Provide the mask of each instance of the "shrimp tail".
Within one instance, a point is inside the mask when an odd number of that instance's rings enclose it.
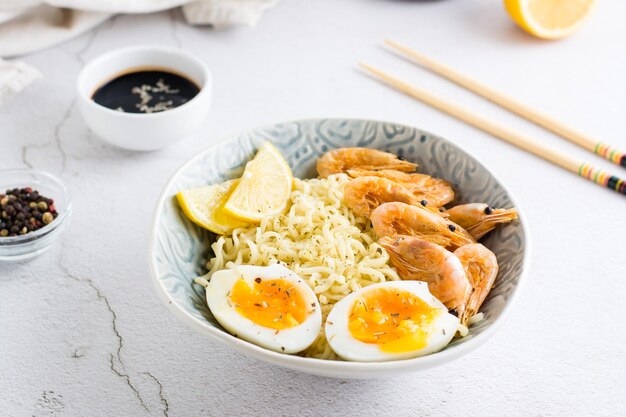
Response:
[[[466,325],[469,319],[477,313],[489,293],[495,282],[499,269],[497,259],[494,253],[481,244],[473,244],[457,249],[454,253],[460,261],[471,284],[472,288],[464,314],[460,315],[461,324]]]

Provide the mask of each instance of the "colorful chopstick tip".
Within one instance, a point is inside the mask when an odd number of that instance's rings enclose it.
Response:
[[[616,164],[626,167],[626,154],[602,142],[598,142],[595,147],[594,152],[598,155]]]
[[[607,187],[616,191],[623,194],[626,194],[626,182],[617,177],[613,176],[611,176],[608,181],[607,186]]]
[[[626,182],[618,177],[613,176],[602,170],[594,167],[586,163],[584,163],[579,166],[578,174],[582,177],[586,178],[598,184],[606,187],[619,193],[626,195]]]

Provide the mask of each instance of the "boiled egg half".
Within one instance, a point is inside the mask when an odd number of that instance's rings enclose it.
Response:
[[[232,269],[218,271],[213,274],[206,288],[206,297],[208,306],[216,319],[226,330],[237,337],[274,351],[285,353],[296,353],[308,348],[320,334],[322,318],[320,305],[312,289],[298,275],[281,265],[273,265],[264,267],[240,265]]]
[[[387,361],[418,357],[438,351],[445,347],[453,337],[459,324],[459,319],[453,315],[449,314],[447,308],[429,292],[427,282],[408,281],[392,281],[368,286],[350,294],[335,304],[328,316],[325,326],[325,335],[331,347],[336,354],[346,360],[353,361]]]

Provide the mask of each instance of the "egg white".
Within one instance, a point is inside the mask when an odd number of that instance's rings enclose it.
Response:
[[[367,362],[396,360],[412,358],[436,352],[444,348],[450,341],[454,335],[459,324],[459,319],[453,315],[449,314],[447,308],[429,292],[427,283],[420,281],[391,281],[372,285],[361,289],[352,293],[336,303],[326,319],[325,334],[330,346],[337,355],[346,360]],[[442,310],[440,314],[428,325],[432,332],[425,347],[412,351],[397,353],[385,352],[381,350],[378,344],[365,343],[353,337],[350,332],[348,325],[350,312],[357,298],[369,291],[375,290],[379,288],[391,288],[409,292],[416,296],[432,307]]]
[[[277,264],[265,267],[245,265],[240,265],[233,269],[222,270],[213,274],[206,290],[207,303],[216,320],[230,333],[237,337],[266,348],[283,353],[297,353],[309,347],[315,340],[320,333],[322,320],[321,309],[318,301],[313,291],[302,278],[282,265]],[[241,277],[252,287],[256,278],[267,279],[283,279],[292,283],[300,293],[305,301],[308,310],[312,311],[302,323],[296,326],[280,330],[264,327],[241,315],[233,304],[229,302],[231,289],[235,284]]]

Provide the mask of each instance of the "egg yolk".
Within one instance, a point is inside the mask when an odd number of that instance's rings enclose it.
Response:
[[[350,313],[348,325],[351,335],[356,339],[364,343],[377,344],[382,351],[392,353],[400,353],[413,351],[423,348],[427,345],[431,331],[430,324],[442,311],[432,307],[421,299],[410,292],[389,288],[380,288],[375,290],[367,291],[355,302]]]
[[[292,282],[282,279],[266,279],[256,278],[251,287],[245,279],[239,279],[232,288],[230,294],[230,301],[241,315],[261,326],[278,330],[294,327],[304,322],[310,312],[315,306],[308,305],[300,292]]]

